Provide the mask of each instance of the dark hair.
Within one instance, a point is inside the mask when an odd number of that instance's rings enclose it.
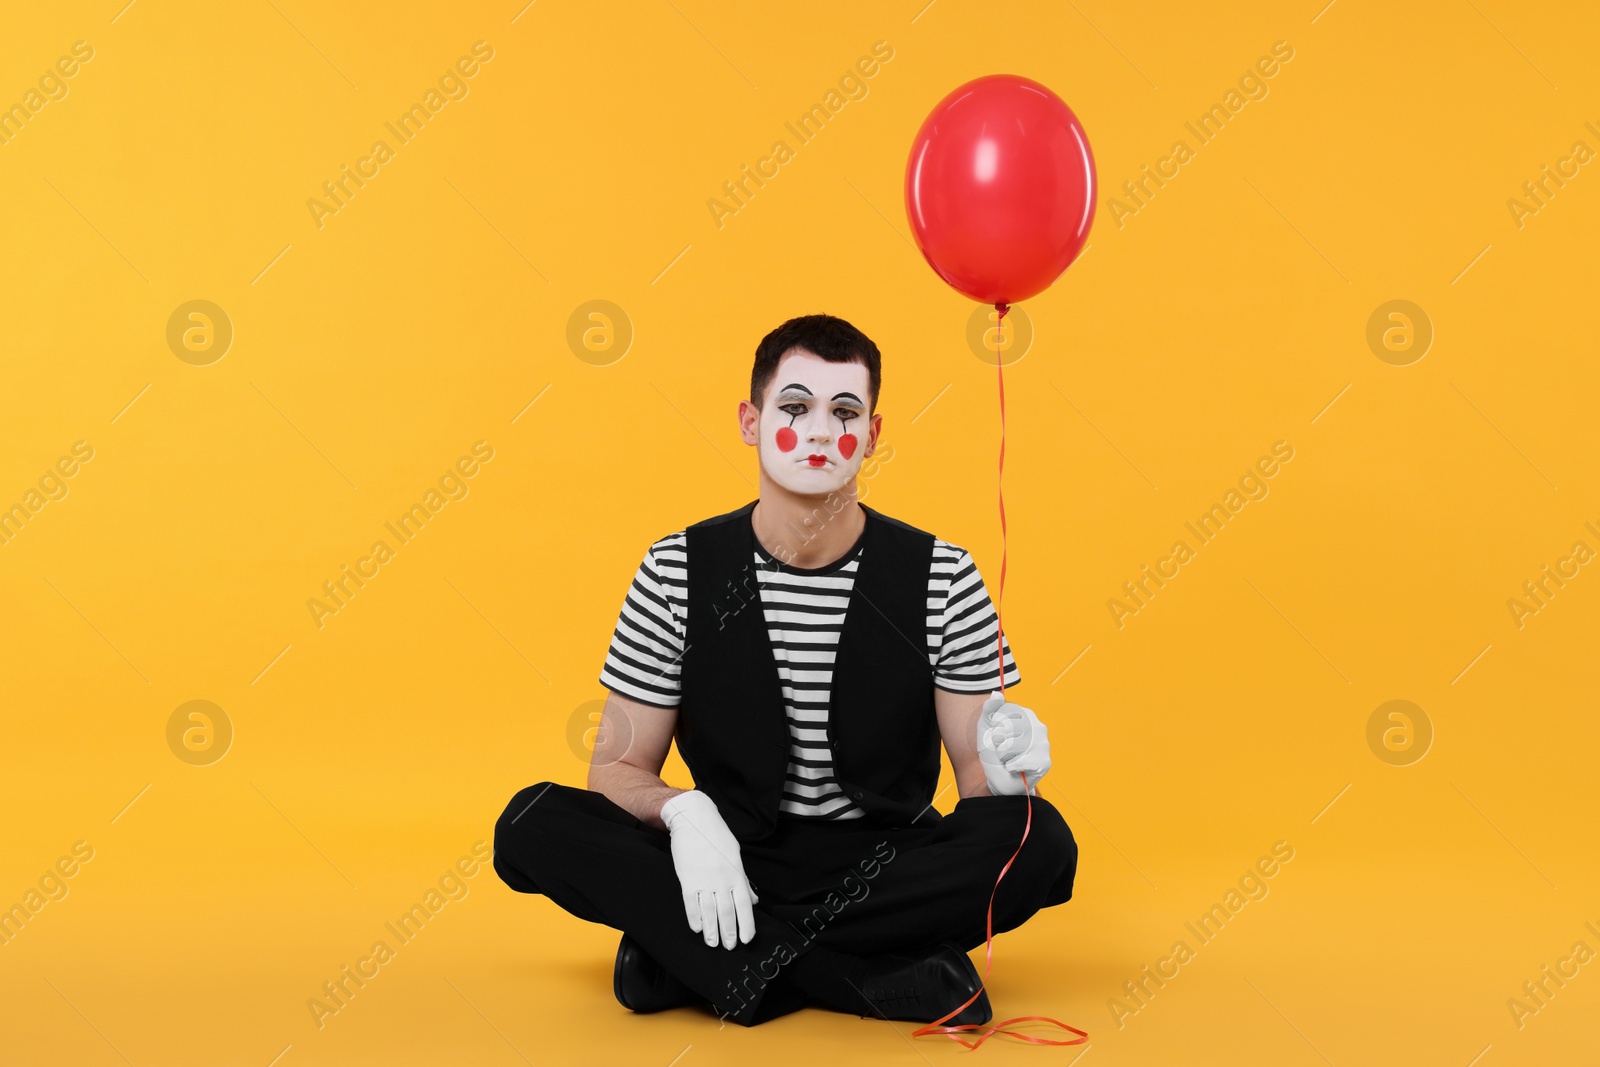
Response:
[[[864,364],[868,370],[871,396],[869,403],[871,412],[875,410],[881,384],[881,361],[879,349],[871,339],[845,320],[827,314],[814,314],[791,318],[765,336],[757,347],[752,371],[750,400],[759,406],[776,373],[779,362],[791,349],[800,348],[826,361],[838,363],[857,362]]]

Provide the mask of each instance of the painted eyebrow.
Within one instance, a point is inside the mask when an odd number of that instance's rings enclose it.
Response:
[[[795,390],[806,397],[811,398],[811,390],[797,382],[788,382],[790,383],[778,390],[779,395],[786,394],[791,390]],[[834,394],[834,400],[854,400],[854,407],[866,412],[866,403],[862,402],[861,398],[851,392],[842,392],[842,394]]]

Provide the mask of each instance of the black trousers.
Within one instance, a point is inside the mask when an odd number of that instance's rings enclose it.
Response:
[[[658,963],[706,999],[718,1014],[748,1027],[805,1007],[805,997],[782,977],[782,966],[817,944],[857,956],[925,949],[946,938],[970,950],[985,942],[985,914],[996,879],[1022,838],[1030,798],[1033,816],[1026,844],[994,893],[994,932],[1016,929],[1038,910],[1070,899],[1077,863],[1077,845],[1057,808],[1040,796],[985,796],[960,799],[953,812],[933,824],[884,829],[861,826],[867,821],[780,817],[778,830],[762,841],[741,842],[741,860],[760,901],[754,908],[756,934],[748,944],[710,947],[687,923],[667,833],[647,826],[599,792],[542,781],[517,793],[496,823],[494,857],[495,872],[516,892],[543,894],[576,917],[629,933]]]

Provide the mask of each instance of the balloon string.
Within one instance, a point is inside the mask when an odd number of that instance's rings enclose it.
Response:
[[[971,1004],[986,989],[993,962],[993,907],[999,885],[1021,851],[1031,828],[1031,788],[1025,771],[1020,771],[1025,789],[1027,815],[1023,834],[1017,848],[1002,869],[992,890],[986,916],[986,963],[984,977],[978,989],[962,1004],[937,1020],[913,1031],[913,1037],[940,1032],[971,1050],[979,1047],[991,1037],[1000,1034],[1038,1045],[1070,1046],[1086,1043],[1088,1033],[1047,1016],[1016,1016],[990,1025],[981,1024],[941,1025]],[[997,472],[999,513],[1002,535],[1002,563],[995,604],[997,623],[997,653],[999,672],[999,692],[1003,697],[1005,686],[1003,627],[1001,613],[1006,571],[1006,527],[1003,490],[1003,477],[1005,446],[1005,416],[1003,372],[997,341],[996,361],[999,390],[1000,432],[999,463]],[[1012,1023],[1040,1021],[1052,1024],[1078,1036],[1068,1040],[1051,1040],[1007,1029]],[[976,1042],[969,1042],[955,1035],[968,1030],[985,1030]],[[997,303],[999,331],[1003,333],[1003,319],[1010,305]]]
[[[1002,539],[1002,560],[995,604],[997,623],[998,692],[1003,696],[1005,689],[1005,673],[1003,635],[1003,621],[1001,612],[1007,569],[1007,529],[1004,503],[1003,476],[1005,453],[1005,404],[1003,374],[1003,362],[1000,354],[1004,317],[1010,306],[1004,303],[999,303],[997,321],[996,363],[999,404],[1000,428],[999,455],[997,470],[997,485],[998,507]]]

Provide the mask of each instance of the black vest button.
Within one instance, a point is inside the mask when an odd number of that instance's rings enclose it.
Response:
[[[852,798],[857,801],[860,801],[863,797],[863,793],[858,791],[852,794]]]

